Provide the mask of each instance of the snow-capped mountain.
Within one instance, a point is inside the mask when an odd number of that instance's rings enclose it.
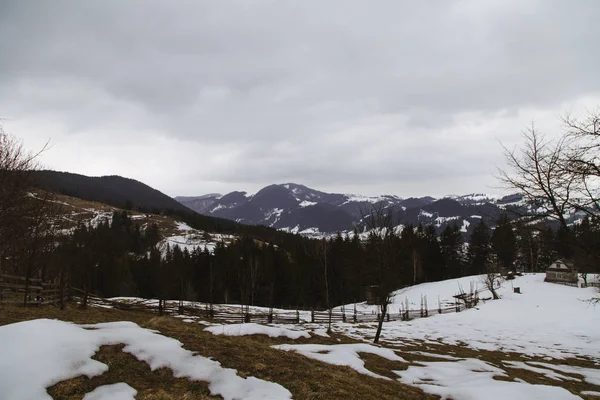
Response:
[[[288,183],[270,185],[253,194],[236,191],[225,195],[213,194],[196,197],[176,197],[175,199],[184,205],[202,214],[234,220],[246,224],[260,224],[283,230],[308,234],[326,234],[349,231],[360,225],[362,214],[374,205],[383,203],[387,207],[393,207],[398,219],[398,224],[428,225],[432,224],[440,230],[450,224],[455,224],[466,233],[482,218],[491,225],[504,213],[513,213],[523,206],[523,198],[519,195],[496,197],[483,194],[451,195],[438,199],[431,197],[409,198],[404,199],[393,195],[383,195],[373,197],[349,194],[328,193],[312,189],[300,184]]]

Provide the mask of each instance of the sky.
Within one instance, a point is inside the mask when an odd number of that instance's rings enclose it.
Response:
[[[566,113],[577,115],[600,106],[600,2],[596,0],[535,0],[361,1],[357,0],[287,1],[264,0],[167,2],[148,0],[61,1],[14,0],[0,2],[0,114],[4,130],[22,139],[26,147],[35,150],[51,143],[40,159],[46,168],[95,176],[119,175],[137,179],[170,195],[191,195],[238,190],[253,192],[268,184],[294,182],[325,191],[371,195],[394,194],[402,197],[500,191],[496,169],[505,167],[502,144],[512,149],[522,141],[521,133],[533,123],[550,137],[561,132],[560,117]]]

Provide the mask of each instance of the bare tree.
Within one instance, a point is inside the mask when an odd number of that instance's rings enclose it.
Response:
[[[573,207],[593,217],[600,216],[600,107],[594,112],[590,112],[582,118],[578,118],[568,115],[563,118],[563,122],[566,128],[565,138],[569,144],[565,158],[565,169],[576,176],[579,184],[577,192],[573,199]]]
[[[392,207],[388,207],[383,203],[377,203],[369,211],[361,210],[362,220],[369,231],[367,246],[370,263],[370,268],[377,283],[374,287],[374,291],[375,299],[380,308],[381,312],[375,337],[373,342],[378,344],[380,337],[383,324],[388,312],[388,308],[393,299],[393,292],[400,288],[399,246],[395,229],[395,221]]]
[[[567,216],[574,212],[580,212],[596,219],[600,217],[600,108],[580,118],[569,115],[563,118],[564,130],[556,142],[548,141],[533,127],[524,134],[525,144],[517,151],[504,148],[510,171],[500,171],[500,178],[508,187],[521,191],[536,209],[528,215],[548,217],[558,221],[563,229],[568,230]],[[575,238],[570,238],[566,244],[576,247],[586,253],[586,257],[600,261],[600,255],[596,249]],[[539,213],[540,208],[545,212]]]
[[[485,274],[482,278],[482,282],[485,286],[491,293],[494,300],[500,299],[497,290],[501,287],[503,279],[500,270],[500,264],[498,260],[495,256],[490,256],[485,265]]]
[[[524,141],[523,148],[510,150],[504,147],[506,159],[510,170],[500,170],[500,179],[505,185],[522,193],[535,209],[529,216],[538,218],[548,217],[558,221],[562,226],[567,227],[565,216],[572,208],[571,201],[572,190],[577,184],[576,175],[565,170],[563,156],[566,150],[564,137],[554,143],[545,139],[544,135],[539,133],[533,125],[523,135]]]
[[[534,126],[524,133],[524,145],[518,150],[509,150],[504,146],[509,171],[500,170],[500,178],[508,187],[521,191],[532,204],[545,211],[538,216],[547,216],[559,221],[563,227],[568,226],[564,216],[573,211],[580,211],[592,217],[600,217],[600,108],[595,111],[587,113],[584,117],[579,118],[568,115],[563,118],[564,131],[556,141],[547,140]]]
[[[58,213],[58,207],[52,194],[37,189],[31,172],[38,168],[38,159],[40,155],[47,147],[36,153],[27,152],[19,139],[4,132],[0,125],[0,259],[4,259],[4,254],[9,253],[11,257],[13,272],[25,275],[27,279],[24,302],[27,302],[29,278],[36,272],[40,272],[41,277],[45,278],[45,265],[46,259],[43,254],[53,249],[55,232],[57,225],[56,217]]]

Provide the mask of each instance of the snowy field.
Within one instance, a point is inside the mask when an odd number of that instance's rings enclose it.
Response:
[[[599,295],[596,288],[578,288],[543,282],[544,274],[530,274],[505,282],[499,290],[500,300],[483,301],[475,308],[456,313],[443,314],[411,320],[384,323],[380,346],[370,344],[377,328],[375,323],[333,323],[333,335],[327,335],[324,324],[217,324],[192,317],[180,317],[185,324],[198,324],[201,331],[213,335],[237,336],[262,335],[277,339],[281,344],[270,344],[272,351],[297,353],[304,357],[337,366],[346,366],[374,379],[398,381],[446,399],[563,399],[600,398],[600,306],[592,306],[588,300]],[[180,342],[129,322],[120,322],[90,325],[78,325],[55,320],[35,320],[0,327],[0,387],[6,399],[50,399],[44,388],[79,375],[91,377],[104,373],[110,367],[91,358],[101,345],[125,343],[124,351],[147,363],[153,369],[169,367],[175,376],[209,383],[209,391],[226,399],[289,399],[293,394],[284,385],[238,374],[235,370],[222,367],[219,362],[183,349]],[[421,296],[427,296],[430,309],[436,309],[438,301],[451,303],[460,286],[468,292],[471,286],[482,289],[479,276],[419,285],[397,292],[391,311],[397,312],[407,299],[412,308],[420,305]],[[137,389],[122,382],[97,388],[84,396],[85,400],[118,399],[134,399]],[[371,370],[361,356],[366,354],[379,357],[397,365],[386,374]],[[338,343],[341,334],[354,339],[356,343]],[[377,311],[373,306],[357,304],[359,311]],[[533,382],[527,374],[536,374]],[[522,293],[513,293],[516,286]],[[489,296],[482,290],[481,298]]]
[[[598,288],[580,288],[544,282],[545,274],[529,274],[504,283],[498,292],[502,299],[480,302],[476,308],[458,313],[436,315],[407,322],[400,321],[385,323],[381,340],[394,345],[408,345],[412,340],[455,345],[459,344],[478,350],[495,350],[520,353],[531,356],[562,358],[581,356],[596,356],[600,359],[600,306],[592,306],[588,300],[598,295]],[[468,292],[471,281],[482,289],[479,277],[467,277],[459,279],[418,285],[397,293],[392,309],[395,313],[407,297],[412,305],[420,304],[420,295],[426,295],[428,299],[440,298],[440,302],[451,301],[452,296],[458,292],[459,285]],[[337,324],[335,330],[358,339],[368,338],[374,336],[374,324]],[[360,304],[359,309],[365,310],[377,307]],[[490,297],[489,291],[482,291],[480,298]],[[514,287],[520,287],[521,294],[512,292]],[[438,307],[429,301],[430,309]]]

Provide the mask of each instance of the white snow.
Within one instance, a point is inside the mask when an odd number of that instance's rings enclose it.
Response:
[[[444,223],[455,220],[457,220],[461,217],[459,216],[445,217],[441,217],[439,216],[435,218],[435,225],[439,227]]]
[[[502,299],[482,302],[475,308],[460,312],[437,315],[438,295],[442,305],[455,302],[452,296],[459,292],[459,286],[469,293],[471,281],[475,289],[482,289],[481,277],[474,276],[413,286],[397,292],[390,309],[391,313],[398,313],[407,297],[410,309],[419,309],[421,295],[427,296],[430,317],[405,321],[387,322],[383,324],[382,340],[395,345],[406,345],[409,340],[436,341],[452,345],[462,344],[474,349],[509,351],[531,356],[551,357],[558,359],[580,356],[597,356],[600,345],[600,312],[587,300],[598,295],[597,288],[579,288],[544,282],[545,274],[530,274],[505,282],[498,292]],[[359,326],[348,324],[334,324],[334,330],[364,341],[375,333],[375,323],[364,323]],[[377,307],[361,303],[356,305],[358,311],[377,312]],[[479,293],[480,298],[490,297],[488,290],[484,290]],[[520,287],[521,294],[513,293],[513,287]],[[349,310],[353,308],[353,304],[344,306]]]
[[[292,330],[287,328],[279,327],[267,326],[255,323],[244,323],[242,324],[216,325],[205,328],[204,330],[216,335],[236,336],[257,335],[266,335],[270,337],[286,337],[291,339],[310,338],[310,334],[306,331]]]
[[[190,226],[183,222],[175,221],[176,226],[176,230],[177,229],[181,231],[193,231],[194,229],[190,227]]]
[[[355,194],[346,194],[347,198],[347,200],[343,203],[346,204],[352,202],[368,202],[373,204],[386,200],[386,198],[384,197],[379,196],[375,197],[359,195]]]
[[[116,384],[100,386],[95,389],[91,392],[87,393],[83,398],[83,400],[134,400],[137,393],[137,390],[125,383],[121,382]]]
[[[272,346],[274,348],[286,351],[294,351],[307,357],[331,364],[351,367],[358,372],[370,376],[389,380],[389,378],[374,373],[364,367],[364,362],[360,357],[358,353],[367,353],[377,355],[392,361],[406,362],[406,360],[396,354],[393,350],[385,348],[377,347],[372,345],[359,343],[360,344],[353,344],[323,345],[315,344],[293,345],[288,344]]]
[[[432,353],[421,351],[408,351],[407,353],[425,356],[428,357],[436,358],[455,361],[461,360],[461,358],[459,358],[451,356],[444,354],[440,354]]]
[[[405,371],[395,371],[400,377],[400,381],[406,384],[417,386],[427,393],[438,395],[445,399],[478,400],[482,399],[493,400],[516,400],[547,399],[560,400],[581,399],[565,389],[558,387],[542,385],[533,385],[522,382],[502,381],[493,379],[494,376],[508,376],[503,370],[478,359],[466,359],[461,361],[421,362],[422,366],[412,365]]]
[[[600,370],[567,365],[560,365],[538,362],[529,362],[529,364],[539,366],[545,368],[563,372],[563,373],[576,374],[583,376],[585,381],[591,384],[600,386]]]
[[[131,322],[118,322],[79,326],[71,323],[54,320],[42,319],[17,323],[0,327],[0,343],[2,343],[2,357],[0,357],[0,384],[3,396],[8,399],[51,399],[44,388],[62,381],[82,375],[90,377],[97,376],[108,370],[108,366],[91,358],[102,345],[126,344],[123,351],[130,353],[139,360],[147,363],[152,370],[166,367],[172,369],[174,377],[209,382],[209,389],[212,395],[221,395],[225,400],[244,399],[262,400],[271,399],[291,399],[291,393],[280,385],[253,377],[243,378],[237,375],[235,370],[224,368],[217,362],[184,349],[179,341],[161,335],[154,331],[142,328]]]
[[[543,375],[550,379],[561,381],[567,380],[576,381],[580,381],[579,379],[564,375],[558,373],[550,369],[540,368],[532,366],[524,362],[514,361],[503,361],[503,363],[511,368],[515,368],[527,370]]]
[[[331,336],[327,333],[327,329],[323,328],[319,329],[313,329],[312,332],[314,335],[324,337],[329,337]]]
[[[468,227],[470,226],[470,222],[467,220],[463,220],[462,227],[460,229],[461,232],[466,233],[467,233]]]
[[[317,204],[317,202],[313,202],[305,200],[299,204],[299,207],[303,207],[302,208],[315,205]]]

